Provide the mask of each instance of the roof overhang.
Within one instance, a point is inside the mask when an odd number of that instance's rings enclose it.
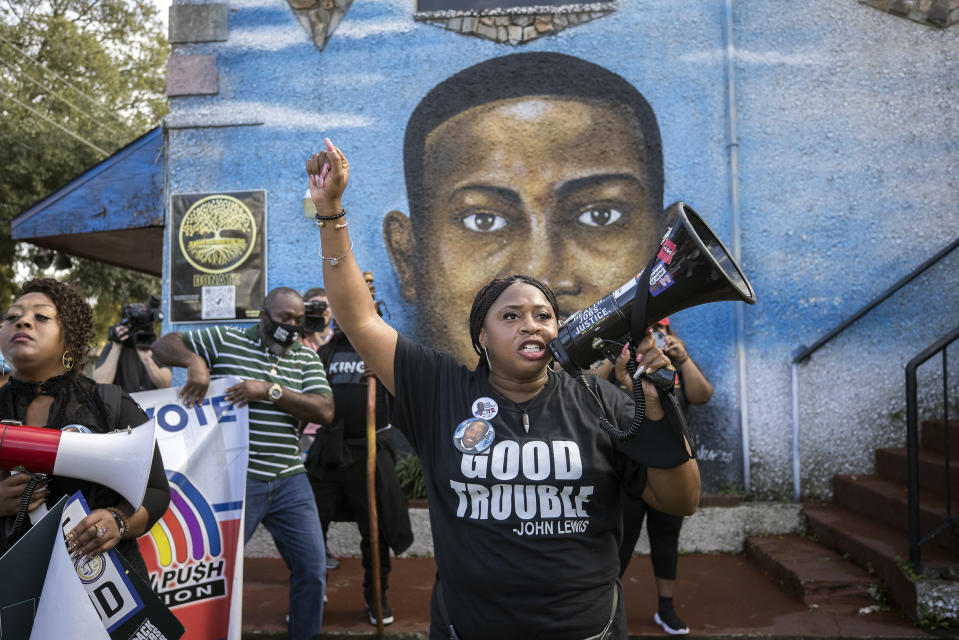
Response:
[[[163,190],[164,136],[159,126],[132,142],[12,220],[11,233],[13,239],[157,276],[161,276],[164,233]]]

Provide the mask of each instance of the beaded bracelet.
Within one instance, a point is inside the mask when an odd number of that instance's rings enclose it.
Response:
[[[343,209],[338,213],[331,216],[322,216],[317,212],[314,217],[318,227],[322,227],[325,226],[325,221],[335,220],[344,216],[347,214],[347,210]]]
[[[121,537],[128,531],[128,524],[126,518],[115,508],[106,508],[113,516],[117,524],[119,533]]]

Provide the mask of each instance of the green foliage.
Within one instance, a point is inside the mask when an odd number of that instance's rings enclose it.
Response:
[[[415,455],[410,453],[398,459],[395,466],[397,475],[401,486],[408,500],[426,499],[426,491],[424,478],[421,464],[419,458]]]
[[[924,580],[924,576],[915,572],[910,562],[906,559],[896,554],[895,559],[901,571],[907,578],[913,582]]]
[[[956,626],[956,621],[950,618],[940,615],[927,612],[923,612],[919,622],[920,627],[928,631],[933,631],[948,630]]]
[[[871,594],[877,602],[878,607],[877,611],[889,611],[893,608],[890,600],[889,587],[888,583],[882,580],[880,580],[875,587],[870,589]]]
[[[145,301],[149,293],[159,293],[159,280],[74,258],[69,268],[57,271],[40,269],[32,261],[38,250],[28,245],[16,246],[10,236],[10,221],[38,201],[52,193],[123,146],[155,127],[169,109],[164,93],[164,65],[170,50],[155,8],[149,0],[0,0],[0,150],[0,284],[0,309],[11,304],[20,283],[29,277],[50,276],[71,281],[96,302],[98,336],[119,316],[118,301]],[[58,128],[57,124],[87,142],[83,142]]]
[[[726,495],[745,496],[745,491],[741,484],[732,481],[728,481],[720,484],[718,488],[718,493],[721,495]]]

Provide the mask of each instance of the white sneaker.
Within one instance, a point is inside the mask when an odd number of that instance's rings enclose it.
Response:
[[[689,627],[673,612],[667,615],[668,621],[659,615],[661,614],[657,611],[654,615],[654,621],[662,627],[667,634],[674,635],[685,635],[689,633]]]

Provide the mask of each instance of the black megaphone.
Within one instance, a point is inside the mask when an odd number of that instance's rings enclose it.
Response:
[[[741,301],[752,304],[756,301],[755,293],[742,271],[727,249],[695,211],[683,202],[675,202],[667,211],[669,219],[675,218],[673,226],[668,229],[656,255],[638,275],[585,309],[574,312],[559,330],[557,337],[548,344],[555,360],[568,372],[590,368],[605,356],[614,360],[633,332],[633,312],[642,307],[641,328],[645,329],[661,319],[692,306],[719,301]]]

